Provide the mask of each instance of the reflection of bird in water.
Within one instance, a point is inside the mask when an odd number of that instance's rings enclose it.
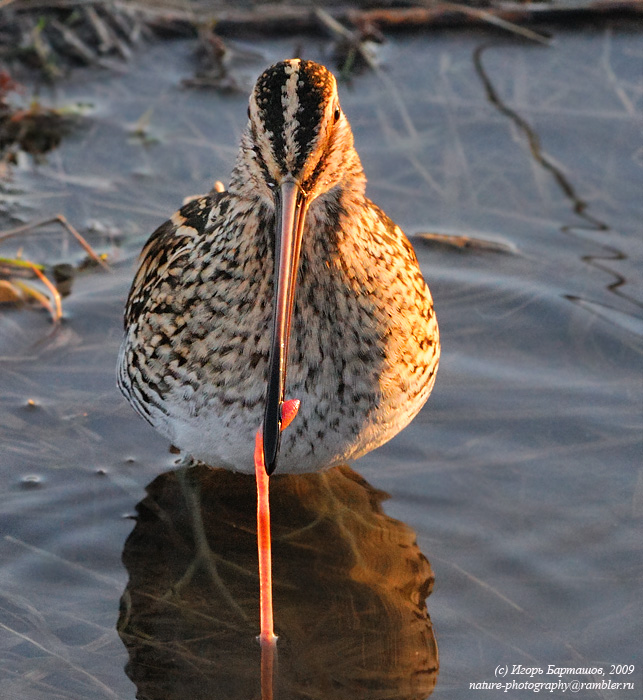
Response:
[[[386,494],[373,488],[347,466],[316,474],[276,477],[271,480],[275,557],[275,601],[280,613],[279,669],[274,696],[286,700],[381,698],[423,700],[433,691],[438,669],[437,649],[425,601],[434,580],[430,565],[417,546],[414,533],[408,526],[385,515],[381,504]],[[124,546],[123,559],[130,578],[122,599],[119,633],[129,652],[127,671],[142,697],[153,700],[259,697],[257,667],[260,650],[255,641],[257,610],[256,550],[253,507],[256,496],[251,478],[199,466],[160,475],[148,488],[148,496],[139,504],[136,526]],[[202,536],[212,548],[212,560],[192,567]],[[195,509],[204,530],[195,532],[192,522]]]
[[[439,336],[431,298],[411,246],[399,227],[365,196],[365,180],[349,124],[340,107],[334,77],[317,63],[295,59],[273,65],[259,77],[249,102],[249,120],[227,192],[213,192],[186,205],[154,233],[145,246],[127,304],[126,333],[119,361],[119,387],[139,413],[183,451],[208,464],[246,472],[253,471],[253,437],[263,419],[267,472],[274,470],[278,455],[281,472],[308,472],[353,460],[391,438],[416,415],[432,390],[439,357]],[[302,400],[298,416],[279,442],[280,408],[285,396]]]

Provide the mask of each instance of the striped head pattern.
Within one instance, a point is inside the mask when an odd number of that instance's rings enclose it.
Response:
[[[353,146],[353,138],[350,126],[340,107],[335,78],[326,68],[314,62],[291,58],[271,66],[258,79],[249,100],[249,123],[243,138],[240,158],[235,169],[242,178],[235,178],[237,187],[245,180],[250,187],[266,201],[272,202],[274,188],[279,186],[285,177],[292,177],[311,200],[333,188],[345,178],[362,173],[361,164]]]

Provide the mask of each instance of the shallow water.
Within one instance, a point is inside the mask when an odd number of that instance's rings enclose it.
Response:
[[[383,72],[358,76],[340,91],[369,180],[369,195],[410,234],[432,231],[470,236],[503,244],[503,249],[449,247],[412,239],[434,296],[442,333],[443,357],[435,390],[423,412],[403,434],[353,466],[365,480],[347,470],[309,479],[276,481],[276,625],[281,637],[276,697],[425,698],[436,681],[436,633],[440,670],[432,697],[529,697],[529,690],[472,692],[469,683],[534,679],[522,676],[493,677],[496,667],[601,666],[606,676],[575,675],[564,679],[634,681],[636,690],[582,689],[580,698],[637,698],[641,688],[643,471],[641,467],[643,308],[641,269],[643,53],[639,34],[625,24],[614,22],[555,33],[550,49],[474,32],[446,32],[392,39],[382,50]],[[83,72],[58,88],[57,104],[81,101],[93,105],[85,124],[37,167],[22,160],[5,196],[3,227],[63,212],[78,228],[98,221],[90,241],[113,261],[113,271],[81,274],[64,304],[65,321],[55,332],[44,312],[1,310],[0,477],[0,673],[2,698],[135,698],[201,697],[256,697],[259,680],[252,539],[252,481],[205,469],[179,474],[167,444],[133,414],[114,386],[114,368],[121,332],[121,315],[136,253],[146,236],[191,194],[204,192],[229,173],[245,117],[245,97],[184,90],[179,80],[190,75],[190,42],[175,42],[142,49],[123,75]],[[34,259],[76,261],[83,257],[72,241],[52,227],[23,239],[4,241],[0,254],[14,254],[19,246]],[[270,41],[239,69],[248,86],[265,65],[297,50],[292,42]],[[200,534],[207,536],[211,552],[189,568]],[[326,42],[312,41],[306,57],[329,62]],[[609,676],[610,664],[635,664],[632,676]],[[149,126],[142,137],[133,132],[142,115]]]

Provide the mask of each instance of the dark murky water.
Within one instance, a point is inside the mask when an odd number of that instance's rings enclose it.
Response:
[[[436,680],[437,655],[423,601],[436,577],[428,608],[441,656],[434,698],[470,698],[469,683],[494,680],[496,666],[602,666],[634,664],[633,691],[583,690],[582,698],[634,698],[641,692],[643,472],[641,467],[643,306],[641,279],[643,51],[639,34],[619,24],[558,33],[551,49],[462,31],[394,39],[382,49],[385,72],[360,76],[341,93],[369,179],[369,194],[410,234],[429,231],[469,235],[505,244],[508,250],[459,249],[414,241],[437,305],[443,340],[443,359],[435,392],[419,418],[401,435],[354,466],[368,483],[349,470],[274,482],[276,618],[281,640],[277,698],[427,698]],[[251,480],[201,468],[177,477],[167,444],[134,415],[114,387],[114,367],[134,255],[145,237],[190,195],[206,191],[229,173],[245,116],[245,97],[181,90],[180,80],[190,74],[190,43],[172,43],[144,50],[122,76],[84,72],[58,90],[57,103],[80,101],[93,105],[87,123],[37,168],[23,160],[5,194],[3,228],[61,212],[79,228],[97,221],[91,243],[114,259],[114,272],[80,275],[64,305],[66,320],[54,333],[45,312],[1,310],[0,476],[3,496],[0,511],[0,666],[1,698],[126,698],[143,697],[256,697],[259,686]],[[0,254],[14,255],[20,245],[32,259],[75,261],[82,257],[72,241],[52,227],[28,238],[3,242]],[[292,42],[270,42],[239,70],[249,85],[265,65],[297,50]],[[306,56],[327,61],[325,43],[312,41]],[[132,131],[144,114],[149,126],[143,139]],[[202,536],[210,543],[192,566]]]

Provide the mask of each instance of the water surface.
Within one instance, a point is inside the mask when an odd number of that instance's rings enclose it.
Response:
[[[635,683],[641,688],[643,471],[641,467],[643,304],[641,274],[643,52],[636,28],[614,22],[557,32],[549,49],[479,32],[445,32],[393,39],[381,49],[382,72],[358,75],[340,91],[369,180],[369,195],[410,234],[430,232],[472,236],[502,245],[462,249],[413,240],[441,322],[443,357],[436,387],[425,409],[405,432],[346,471],[300,483],[283,492],[294,521],[278,520],[284,545],[275,553],[278,576],[276,616],[283,647],[277,697],[427,697],[436,680],[437,642],[440,669],[433,697],[469,697],[469,683],[492,680],[498,664],[585,666],[636,663]],[[5,698],[133,698],[177,696],[206,690],[227,697],[251,697],[258,687],[258,648],[254,643],[251,488],[226,474],[196,471],[182,483],[168,445],[135,415],[115,389],[114,372],[124,303],[136,254],[147,235],[190,195],[208,191],[215,179],[227,180],[245,118],[246,96],[184,90],[179,83],[192,72],[189,41],[143,48],[122,75],[85,72],[60,85],[51,97],[59,106],[77,100],[93,105],[85,124],[37,167],[24,158],[6,187],[1,228],[63,212],[112,262],[113,272],[90,271],[76,278],[60,327],[54,330],[45,312],[3,309],[0,318],[0,477],[3,495],[0,507],[0,676]],[[83,256],[71,240],[52,226],[36,235],[2,243],[1,254],[14,255],[19,246],[35,260],[78,262]],[[238,70],[248,89],[264,66],[298,50],[293,42],[270,41]],[[209,538],[211,554],[191,571],[199,531]],[[305,57],[331,62],[326,43],[307,42]],[[586,690],[584,698],[635,698],[633,691]]]

